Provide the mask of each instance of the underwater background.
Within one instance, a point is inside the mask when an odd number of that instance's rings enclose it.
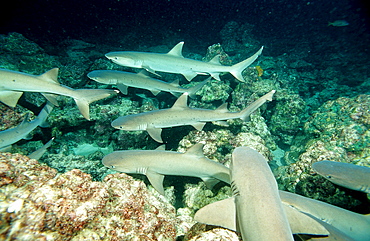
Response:
[[[196,99],[189,100],[189,107],[215,109],[226,101],[230,111],[240,111],[257,98],[275,89],[274,101],[266,103],[250,116],[250,121],[230,120],[228,127],[208,123],[202,131],[186,126],[164,129],[162,135],[167,150],[184,152],[198,142],[205,142],[204,156],[228,166],[233,148],[244,145],[254,147],[268,159],[280,189],[317,199],[363,214],[370,212],[368,195],[335,185],[311,171],[311,163],[323,160],[339,161],[370,167],[370,11],[365,1],[290,1],[286,0],[242,1],[178,1],[174,0],[142,1],[111,0],[95,1],[51,1],[43,0],[27,1],[15,0],[0,8],[0,68],[38,75],[56,67],[60,68],[58,80],[62,84],[75,89],[86,88],[115,88],[89,79],[86,74],[94,70],[121,70],[133,72],[138,70],[113,64],[104,55],[111,51],[134,51],[166,53],[180,41],[185,41],[183,55],[187,58],[208,61],[220,53],[222,65],[235,64],[249,57],[264,45],[263,54],[243,72],[245,82],[238,81],[230,74],[221,75],[221,80],[212,79],[199,91]],[[117,173],[103,166],[101,159],[112,151],[133,149],[153,150],[159,146],[146,132],[115,130],[110,123],[119,116],[172,107],[177,98],[163,91],[156,96],[146,90],[129,87],[127,95],[120,94],[92,103],[90,109],[91,121],[84,119],[71,98],[59,97],[59,104],[48,117],[48,128],[36,128],[31,139],[19,141],[12,146],[11,153],[0,153],[0,189],[0,240],[161,240],[213,240],[215,236],[223,240],[238,240],[237,234],[225,229],[208,229],[194,221],[192,217],[199,208],[232,195],[230,187],[221,183],[212,190],[207,189],[201,179],[189,177],[166,176],[164,183],[167,197],[160,196],[149,184],[145,176]],[[10,108],[0,102],[0,131],[14,127],[21,123],[27,114],[36,117],[46,100],[38,93],[24,93],[16,108]],[[204,80],[205,76],[198,76],[189,83],[182,75],[161,73],[161,80],[169,82],[179,79],[182,87],[187,88]],[[38,162],[24,157],[49,141],[53,136],[55,140]],[[9,213],[11,204],[21,208]]]

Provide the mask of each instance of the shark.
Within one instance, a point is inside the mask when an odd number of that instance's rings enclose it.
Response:
[[[197,211],[194,217],[195,221],[212,225],[221,226],[241,233],[243,240],[293,240],[292,233],[299,234],[327,235],[329,234],[325,227],[317,221],[286,204],[281,201],[276,181],[267,163],[267,160],[259,153],[253,149],[248,147],[238,147],[233,150],[230,171],[233,196],[229,198],[209,204]]]
[[[229,66],[221,65],[219,61],[219,55],[216,56],[208,62],[200,61],[183,57],[182,51],[184,42],[180,42],[167,53],[157,53],[145,52],[125,51],[111,52],[104,55],[113,62],[122,66],[145,69],[149,72],[156,74],[156,71],[181,74],[189,81],[199,74],[200,75],[210,75],[215,79],[220,80],[219,73],[230,73],[237,79],[242,82],[246,82],[245,81],[242,75],[242,71],[253,63],[262,52],[263,48],[262,46],[254,55],[239,63]]]
[[[284,191],[279,191],[282,202],[292,207],[305,214],[313,217],[318,220],[322,221],[331,226],[331,229],[339,230],[342,233],[347,237],[354,240],[359,241],[369,240],[370,234],[370,214],[365,214],[367,215],[360,214],[319,201],[296,194]],[[336,232],[335,235],[341,235]],[[332,230],[328,229],[329,233]]]
[[[204,126],[207,122],[217,122],[226,126],[225,120],[239,118],[246,121],[251,113],[252,113],[267,101],[271,101],[276,90],[272,90],[252,103],[240,112],[229,112],[227,108],[227,103],[222,104],[221,106],[214,110],[195,108],[191,108],[187,106],[188,94],[186,92],[179,97],[171,108],[157,110],[119,117],[112,122],[111,124],[113,128],[129,131],[133,131],[146,130],[153,139],[160,143],[164,143],[161,136],[162,128],[163,128],[187,125],[191,125],[198,130],[202,130]]]
[[[34,130],[35,128],[39,126],[44,127],[46,126],[46,120],[53,108],[53,105],[49,102],[48,101],[35,119],[31,121],[28,121],[29,118],[27,114],[24,120],[17,126],[13,128],[5,130],[0,132],[0,151],[3,150],[8,150],[11,146],[13,144],[22,139],[26,139],[30,137],[29,136],[30,132]]]
[[[126,95],[128,92],[128,87],[132,87],[144,89],[151,91],[152,94],[156,96],[159,92],[164,91],[169,92],[178,98],[181,93],[188,92],[191,98],[195,98],[195,93],[199,90],[206,84],[209,79],[203,81],[197,85],[190,88],[181,88],[179,85],[179,80],[176,80],[171,83],[164,82],[158,79],[152,78],[147,75],[145,70],[138,73],[134,73],[121,71],[111,70],[95,70],[86,75],[91,79],[103,84],[116,85],[121,92]]]
[[[39,160],[51,145],[55,138],[54,137],[51,139],[45,144],[41,147],[36,150],[28,155],[27,156],[31,159]]]
[[[187,151],[184,153],[164,150],[163,145],[155,150],[130,150],[116,151],[105,156],[102,160],[103,165],[113,170],[126,173],[137,174],[142,174],[146,175],[151,184],[160,194],[164,195],[163,179],[165,175],[174,175],[199,177],[206,183],[207,187],[211,188],[220,181],[230,183],[229,169],[223,165],[209,159],[204,156],[202,151],[204,144],[198,143],[193,146]]]
[[[49,101],[56,106],[59,106],[54,95],[61,95],[71,97],[74,99],[82,115],[88,120],[90,119],[89,112],[89,104],[93,102],[107,97],[118,92],[114,90],[96,89],[74,89],[60,84],[57,80],[59,68],[54,68],[40,75],[33,75],[21,72],[4,69],[0,69],[0,101],[11,107],[15,107],[23,92],[39,92]]]
[[[326,179],[338,185],[351,189],[368,193],[370,193],[370,169],[369,167],[354,165],[354,164],[338,162],[328,161],[320,161],[312,164],[312,169]]]

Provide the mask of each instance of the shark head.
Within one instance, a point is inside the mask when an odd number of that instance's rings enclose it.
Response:
[[[143,63],[143,61],[137,56],[136,56],[135,52],[131,52],[123,51],[121,52],[112,52],[108,53],[105,55],[108,59],[117,64],[124,66],[137,68],[141,68]]]
[[[91,72],[90,72],[87,74],[88,78],[89,78],[97,82],[104,84],[115,84],[117,83],[117,79],[113,78],[115,76],[110,76],[110,71],[99,70],[95,70]]]
[[[146,119],[140,117],[142,113],[137,114],[124,116],[122,116],[116,119],[111,123],[112,127],[116,128],[117,129],[131,131],[146,130],[147,128],[147,123]]]
[[[130,151],[123,152],[119,151],[117,151],[112,153],[105,156],[102,160],[102,162],[104,166],[117,171],[127,173],[136,173],[136,171],[135,164],[134,164],[129,160],[133,160],[130,157]]]

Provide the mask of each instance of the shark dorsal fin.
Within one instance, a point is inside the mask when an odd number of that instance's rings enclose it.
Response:
[[[57,81],[59,68],[54,68],[38,76],[38,78],[43,80],[49,82],[56,84],[59,84],[58,79]]]
[[[171,108],[172,109],[186,109],[190,107],[187,106],[188,94],[186,91],[185,93],[184,93],[179,97]]]
[[[227,108],[228,104],[226,103],[224,103],[218,107],[215,111],[222,113],[226,113],[229,112]]]
[[[177,79],[175,80],[169,84],[172,86],[179,87],[179,79]]]
[[[154,150],[161,151],[165,151],[165,144],[159,146]]]
[[[178,57],[182,57],[183,59],[182,50],[184,42],[182,42],[184,41],[180,42],[170,50],[167,54],[170,55]]]
[[[164,191],[163,184],[164,175],[160,174],[156,172],[151,171],[147,171],[146,175],[148,178],[152,186],[162,195],[164,195]]]
[[[221,65],[220,60],[219,62],[220,56],[221,55],[217,55],[213,57],[209,62],[209,63],[217,65]]]
[[[190,155],[198,157],[204,157],[203,150],[204,144],[202,143],[198,143],[194,145],[191,148],[185,152],[186,155]]]

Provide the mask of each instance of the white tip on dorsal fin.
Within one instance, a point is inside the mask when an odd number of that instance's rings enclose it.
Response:
[[[182,42],[184,41],[180,42],[170,50],[167,54],[170,55],[179,57],[183,57],[182,52],[182,50],[184,42]]]
[[[187,92],[186,92],[184,93],[179,97],[171,108],[174,109],[181,109],[190,108],[187,106],[188,94]]]
[[[227,108],[228,104],[226,103],[224,103],[218,107],[215,111],[222,113],[226,113],[229,112]]]
[[[57,81],[59,68],[54,68],[48,71],[43,74],[39,75],[38,78],[48,82],[59,84],[58,79]]]
[[[198,157],[204,157],[203,150],[204,144],[202,143],[198,143],[194,145],[191,148],[185,152],[186,155],[190,155]]]
[[[219,65],[221,65],[220,61],[219,58],[220,60],[220,55],[217,55],[213,57],[209,62],[209,63]]]

